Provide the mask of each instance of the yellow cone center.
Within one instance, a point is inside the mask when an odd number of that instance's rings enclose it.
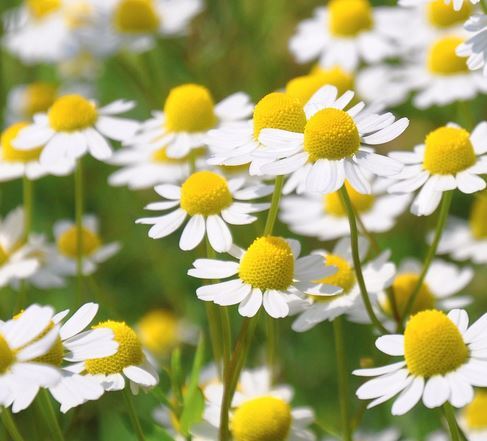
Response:
[[[3,132],[0,140],[1,150],[1,156],[4,161],[28,163],[29,162],[38,161],[42,148],[42,147],[26,150],[20,150],[15,148],[12,143],[22,129],[28,126],[29,124],[25,122],[20,122],[15,124],[14,124],[8,128]]]
[[[345,185],[350,198],[356,211],[360,213],[367,213],[373,206],[376,198],[372,195],[358,193],[347,181]],[[333,193],[330,193],[324,196],[324,209],[326,213],[336,217],[347,217],[347,212],[343,206],[338,191]]]
[[[317,282],[336,286],[342,288],[344,294],[348,293],[353,287],[356,281],[355,273],[349,262],[345,259],[339,256],[330,254],[326,256],[326,266],[334,266],[338,269],[336,273],[319,280]],[[315,300],[321,301],[319,300],[327,301],[331,297],[319,296],[314,296]]]
[[[151,33],[157,31],[160,24],[160,20],[153,0],[121,0],[114,13],[114,25],[116,30],[122,33]]]
[[[487,190],[478,194],[474,200],[473,204],[471,209],[469,222],[472,234],[474,238],[479,239],[483,239],[487,238]]]
[[[430,24],[438,28],[447,28],[458,24],[462,24],[470,17],[472,10],[472,5],[468,2],[463,2],[461,9],[458,11],[454,11],[452,3],[447,4],[442,0],[435,0],[426,4],[426,10],[427,18]]]
[[[10,348],[7,342],[4,337],[0,334],[0,374],[4,374],[8,369],[15,361],[15,354]]]
[[[48,113],[49,121],[51,128],[58,132],[71,132],[85,129],[90,127],[97,121],[97,111],[95,105],[85,98],[79,95],[67,95],[57,99],[51,107]]]
[[[368,0],[331,0],[328,7],[328,23],[330,33],[338,37],[350,38],[354,37],[363,32],[371,29],[373,25],[373,19],[372,8]]]
[[[42,19],[61,8],[61,0],[26,0],[26,5],[28,9],[32,16],[38,19]]]
[[[463,413],[466,424],[468,429],[473,430],[487,430],[487,390],[477,390],[474,398],[472,402],[464,409]]]
[[[72,226],[60,235],[57,241],[58,248],[61,254],[71,258],[76,258],[78,254],[78,230],[76,226]],[[95,252],[101,245],[101,240],[96,233],[84,227],[82,229],[82,252],[83,256],[88,256]]]
[[[154,355],[161,356],[166,354],[179,342],[179,323],[177,318],[174,314],[167,310],[162,309],[158,309],[149,312],[142,317],[138,324],[138,334],[142,345],[151,351]]]
[[[25,102],[23,107],[26,115],[30,117],[38,113],[47,111],[55,101],[57,93],[57,89],[53,84],[42,82],[35,82],[28,85],[25,90]]]
[[[431,73],[445,76],[458,74],[468,72],[468,67],[466,62],[466,58],[458,56],[456,53],[456,48],[464,41],[463,38],[454,36],[447,36],[439,39],[430,47],[427,56],[427,67]]]

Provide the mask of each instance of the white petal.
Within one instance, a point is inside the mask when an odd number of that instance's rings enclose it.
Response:
[[[207,217],[206,226],[208,239],[213,249],[218,252],[225,252],[229,250],[232,244],[232,236],[230,231],[226,223],[222,220],[220,216],[216,215],[212,215]]]
[[[205,218],[201,215],[195,215],[191,217],[184,229],[180,238],[179,245],[181,249],[185,251],[192,250],[198,246],[204,238],[205,232]]]

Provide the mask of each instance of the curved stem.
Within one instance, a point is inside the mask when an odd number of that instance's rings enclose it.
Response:
[[[362,270],[358,245],[358,231],[353,206],[345,186],[342,186],[339,192],[340,197],[345,208],[348,216],[350,228],[352,255],[355,271],[362,299],[368,315],[373,325],[382,333],[388,333],[388,331],[377,318],[373,309],[367,290]]]
[[[282,188],[284,183],[284,176],[278,176],[275,180],[274,186],[274,190],[271,203],[266,222],[263,234],[264,236],[268,235],[272,235],[277,216],[279,209],[279,204],[282,192]]]
[[[46,389],[40,390],[40,396],[43,402],[43,407],[45,416],[47,421],[46,421],[49,428],[53,437],[53,441],[64,441],[64,436],[61,428],[58,421],[56,414],[52,405],[51,399]]]
[[[76,229],[77,253],[76,266],[78,285],[78,301],[82,304],[83,294],[83,221],[84,202],[83,187],[83,177],[82,160],[80,157],[77,161],[75,171],[75,219]]]
[[[125,387],[123,392],[127,408],[132,425],[136,436],[139,441],[145,441],[145,438],[140,421],[136,412],[132,396],[129,387]]]
[[[23,178],[23,200],[24,222],[24,241],[27,241],[31,230],[32,222],[33,200],[33,194],[32,190],[33,188],[32,181],[28,177],[24,175]]]
[[[461,440],[458,425],[456,421],[455,414],[453,408],[448,402],[443,405],[445,415],[448,425],[451,436],[451,440],[454,441],[459,441]]]
[[[24,441],[24,439],[17,427],[9,409],[7,408],[2,408],[0,411],[1,415],[1,419],[8,433],[11,437],[13,441]]]

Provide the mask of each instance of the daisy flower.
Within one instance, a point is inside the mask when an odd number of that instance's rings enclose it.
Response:
[[[260,440],[287,441],[313,441],[317,438],[307,427],[314,421],[314,412],[308,407],[291,408],[291,403],[294,393],[292,387],[285,385],[272,386],[271,373],[265,368],[258,369],[243,371],[240,378],[238,390],[235,394],[230,412],[230,431],[235,441],[242,441],[251,439]],[[223,385],[219,383],[205,388],[204,392],[207,402],[204,417],[204,422],[193,427],[192,432],[198,437],[205,441],[213,441],[217,439],[220,421],[220,411],[223,394]]]
[[[431,2],[437,0],[399,0],[399,5],[407,7],[427,4]],[[464,0],[444,0],[445,5],[453,6],[453,10],[457,11],[461,10],[464,5]],[[480,0],[468,0],[473,5],[478,4]]]
[[[463,407],[472,401],[474,396],[473,386],[482,387],[487,386],[487,378],[484,373],[487,367],[484,345],[486,334],[487,315],[483,316],[469,327],[469,319],[466,311],[456,309],[446,314],[437,310],[423,311],[411,317],[407,323],[404,335],[389,335],[378,338],[375,344],[379,350],[391,356],[403,357],[404,359],[393,364],[376,368],[355,370],[354,375],[377,378],[365,382],[357,391],[358,399],[373,400],[367,408],[376,406],[399,394],[392,407],[392,415],[403,415],[413,408],[421,399],[427,408],[436,408],[447,402],[458,408]]]
[[[34,123],[21,131],[13,143],[16,148],[24,150],[29,150],[44,146],[39,157],[40,163],[47,167],[54,166],[61,161],[76,160],[88,152],[97,159],[106,160],[111,156],[112,150],[106,138],[122,141],[132,137],[140,125],[135,121],[114,116],[127,111],[133,108],[134,103],[121,100],[116,101],[107,106],[99,108],[96,104],[80,95],[73,94],[60,97],[56,100],[47,113],[37,114],[34,118]]]
[[[99,264],[103,263],[117,253],[120,249],[120,243],[114,242],[104,245],[99,234],[99,223],[95,216],[86,214],[83,218],[82,237],[83,269],[83,274],[88,275],[93,274],[96,270]],[[72,275],[76,274],[76,270],[78,251],[78,231],[76,225],[71,220],[60,220],[55,223],[53,229],[54,235],[58,250],[57,266],[61,272],[67,275]]]
[[[304,107],[307,120],[303,133],[297,133],[286,130],[266,128],[260,132],[259,141],[267,147],[259,151],[259,155],[272,161],[262,165],[261,170],[264,174],[275,175],[293,174],[289,179],[299,191],[329,193],[337,191],[344,185],[345,179],[360,193],[371,193],[371,187],[363,173],[370,173],[381,176],[391,176],[396,174],[403,168],[401,163],[373,152],[372,146],[389,142],[399,136],[408,127],[409,121],[406,117],[395,121],[395,117],[390,113],[376,114],[364,110],[364,104],[360,102],[347,111],[342,110],[353,100],[354,93],[350,90],[337,99],[337,89],[332,86],[325,86],[315,93]]]
[[[461,45],[456,48],[456,54],[462,57],[467,57],[467,65],[470,70],[475,70],[482,69],[483,76],[487,76],[487,66],[485,62],[487,55],[487,14],[476,14],[469,18],[465,24],[465,30],[469,33],[469,37]]]
[[[280,217],[281,221],[286,224],[292,232],[301,235],[315,237],[321,240],[332,240],[349,235],[350,231],[348,216],[338,193],[334,192],[323,196],[315,193],[301,194],[297,196],[288,196],[282,199]],[[367,231],[378,233],[388,231],[395,225],[397,217],[405,211],[411,199],[409,195],[385,195],[375,191],[371,194],[360,194],[346,180],[345,184],[354,208],[359,215]]]
[[[134,138],[127,140],[126,144],[132,145],[136,147],[143,146],[150,146],[156,149],[166,147],[168,156],[172,158],[182,158],[186,156],[193,150],[204,146],[208,132],[212,129],[230,126],[248,117],[252,108],[247,95],[241,92],[231,95],[215,105],[212,95],[207,88],[197,84],[182,84],[170,90],[165,102],[163,112],[153,112],[153,117],[142,124],[141,128]]]
[[[405,166],[401,173],[392,178],[398,182],[392,184],[389,188],[390,193],[410,193],[422,188],[413,202],[411,211],[418,216],[429,215],[435,211],[441,199],[443,192],[456,189],[468,194],[478,192],[486,187],[486,183],[479,175],[487,173],[487,157],[483,156],[487,151],[487,122],[479,123],[471,134],[457,125],[451,124],[435,129],[427,135],[424,144],[416,146],[413,152],[394,152],[389,155],[393,158],[402,162]]]
[[[155,187],[155,191],[166,200],[150,204],[146,208],[152,210],[166,210],[176,208],[171,212],[158,217],[141,218],[135,222],[139,223],[153,225],[149,231],[149,237],[156,239],[166,237],[178,229],[185,221],[188,216],[190,217],[180,237],[179,245],[182,250],[191,250],[197,247],[206,235],[212,248],[218,252],[224,252],[229,250],[232,244],[232,234],[226,223],[233,225],[243,225],[253,223],[257,218],[249,214],[265,210],[269,207],[268,203],[239,202],[247,201],[269,195],[273,190],[273,186],[260,184],[244,187],[245,178],[226,179],[221,175],[211,171],[204,170],[193,173],[181,186],[163,184]]]
[[[336,292],[338,288],[316,281],[334,273],[335,267],[324,268],[322,256],[310,255],[299,258],[301,247],[298,241],[272,236],[263,236],[254,240],[246,251],[234,245],[228,252],[238,261],[225,261],[210,259],[197,259],[193,264],[193,268],[187,272],[190,276],[202,279],[224,279],[232,277],[232,279],[224,282],[203,286],[197,289],[196,294],[199,299],[205,301],[211,301],[218,305],[225,306],[239,304],[238,312],[243,316],[252,318],[262,306],[269,315],[274,318],[284,318],[290,313],[289,302],[300,302],[307,292],[320,296]]]
[[[477,389],[475,393],[474,398],[461,412],[459,423],[468,439],[471,441],[484,441],[487,437],[487,420],[486,416],[487,404],[487,391],[484,389]]]
[[[359,317],[353,321],[364,322],[368,321],[354,270],[350,239],[344,238],[339,240],[331,254],[321,250],[315,254],[322,266],[332,274],[314,281],[336,288],[326,296],[317,296],[306,290],[307,302],[294,310],[300,314],[292,325],[292,329],[297,332],[304,332],[324,321],[331,321],[340,315],[347,314],[350,318]],[[369,296],[373,299],[390,284],[395,273],[395,265],[387,262],[388,254],[385,253],[374,260],[363,266],[363,275]],[[359,242],[360,257],[363,261],[368,251],[368,242],[361,238]]]
[[[58,87],[51,83],[38,81],[27,84],[18,85],[10,90],[7,97],[7,111],[12,122],[24,120],[31,120],[36,113],[47,112],[58,96]]]

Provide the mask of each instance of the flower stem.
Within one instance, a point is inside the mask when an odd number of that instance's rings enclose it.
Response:
[[[82,304],[83,294],[83,221],[84,202],[83,187],[83,175],[82,160],[80,157],[77,161],[75,171],[75,214],[77,250],[76,268],[78,284],[78,301]]]
[[[52,405],[51,399],[46,389],[40,390],[40,397],[43,402],[42,406],[48,427],[49,427],[54,441],[64,441],[64,436],[61,428],[58,421],[56,414]]]
[[[30,233],[32,224],[33,200],[33,188],[32,181],[28,177],[24,175],[23,178],[23,200],[24,222],[24,241],[26,242]]]
[[[454,411],[451,405],[448,402],[444,404],[443,409],[444,407],[444,412],[448,425],[451,436],[451,440],[454,441],[461,441],[459,429],[456,420]]]
[[[2,408],[0,412],[1,414],[1,419],[8,433],[11,437],[13,441],[24,441],[24,439],[17,427],[10,411],[10,409],[6,408]]]
[[[349,195],[345,186],[342,186],[339,192],[340,197],[345,208],[348,216],[350,228],[352,255],[355,271],[363,302],[365,306],[368,315],[373,325],[382,333],[388,333],[387,329],[382,324],[378,319],[374,312],[366,287],[361,265],[358,244],[358,232],[356,220],[352,203],[350,199]]]
[[[282,189],[284,181],[284,176],[279,176],[275,178],[274,190],[270,208],[268,214],[265,226],[263,236],[272,235],[277,216],[279,209],[279,205],[282,192]]]
[[[443,193],[442,202],[433,240],[431,244],[425,259],[422,270],[414,289],[409,297],[407,304],[406,304],[402,318],[402,324],[408,318],[411,313],[416,300],[429,269],[438,247],[448,215],[453,195],[453,190]]]
[[[136,412],[135,407],[131,393],[129,388],[127,386],[123,391],[124,396],[126,405],[132,425],[135,432],[136,438],[137,436],[138,441],[145,441],[145,437],[142,428],[141,424]]]

